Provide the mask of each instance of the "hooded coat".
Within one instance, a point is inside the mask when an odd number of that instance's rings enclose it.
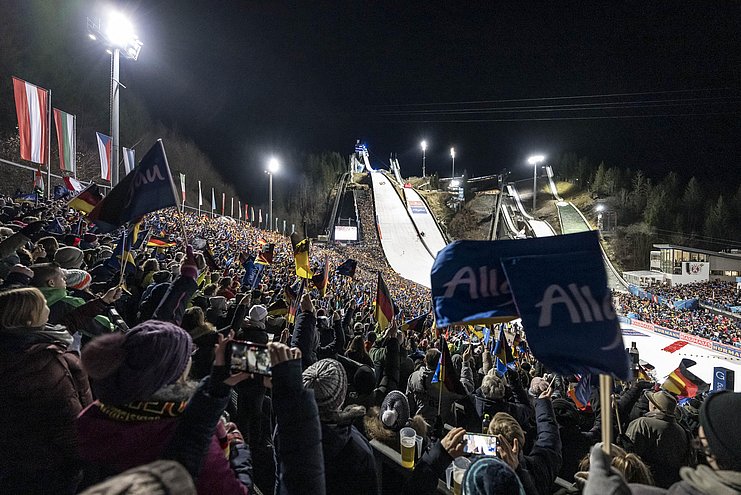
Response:
[[[81,464],[78,454],[75,419],[83,408],[93,402],[87,376],[81,368],[78,355],[66,351],[73,338],[61,327],[48,327],[44,329],[22,329],[14,332],[0,331],[0,397],[0,485],[5,493],[73,493],[79,480],[78,475]]]

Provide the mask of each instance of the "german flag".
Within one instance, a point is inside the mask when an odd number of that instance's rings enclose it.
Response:
[[[295,323],[295,318],[298,312],[301,297],[303,293],[306,281],[305,279],[302,279],[298,288],[295,292],[295,298],[291,302],[288,311],[286,319],[289,324]]]
[[[429,313],[425,313],[403,323],[400,330],[405,331],[412,330],[416,332],[420,333],[424,331],[426,321]]]
[[[68,203],[68,207],[82,212],[88,215],[103,198],[102,194],[100,192],[97,184],[92,183]]]
[[[310,259],[309,255],[310,247],[310,239],[306,238],[302,239],[300,235],[294,232],[291,236],[291,242],[293,250],[297,276],[304,279],[312,279],[312,272],[310,266]]]
[[[288,314],[289,309],[288,305],[284,299],[281,299],[271,304],[267,307],[268,315],[275,316],[283,316]]]
[[[394,312],[393,303],[388,289],[382,277],[380,272],[378,272],[377,290],[376,292],[374,318],[378,324],[381,331],[386,329],[394,318]]]
[[[152,235],[147,242],[147,247],[163,248],[167,248],[176,246],[175,242],[168,241],[168,240],[162,237]]]
[[[325,297],[327,289],[328,282],[329,264],[329,259],[328,254],[325,259],[325,262],[323,270],[312,277],[312,281],[322,297]]]
[[[691,397],[695,397],[698,393],[702,393],[710,389],[710,385],[696,376],[687,369],[696,364],[693,360],[684,358],[680,363],[679,367],[669,374],[666,380],[662,385],[662,389],[679,396]]]

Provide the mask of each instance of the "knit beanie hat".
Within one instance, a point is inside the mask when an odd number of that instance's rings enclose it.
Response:
[[[505,394],[505,384],[503,379],[496,374],[496,370],[492,369],[487,374],[482,380],[481,391],[486,398],[491,399],[502,399]]]
[[[253,322],[264,322],[264,321],[268,314],[267,308],[263,305],[253,305],[249,312],[249,319]]]
[[[394,431],[399,431],[406,426],[410,418],[410,409],[408,401],[405,395],[399,391],[391,391],[383,400],[379,413],[379,417],[384,426]]]
[[[54,256],[54,261],[59,264],[61,268],[68,269],[78,269],[81,267],[84,260],[84,254],[82,250],[73,246],[66,246],[58,248]]]
[[[313,390],[316,403],[318,407],[320,418],[325,421],[334,421],[345,399],[347,388],[347,379],[346,372],[341,364],[337,361],[333,359],[322,359],[307,368],[302,374],[303,384],[305,388]]]
[[[464,476],[462,486],[462,491],[463,495],[525,495],[525,491],[517,475],[505,462],[498,458],[493,456],[486,456],[480,458],[471,464]]]
[[[741,428],[733,419],[741,409],[741,393],[736,393],[729,391],[722,391],[711,394],[704,402],[700,410],[700,424],[704,431],[710,451],[716,459],[721,469],[739,472],[741,471]]]
[[[84,290],[88,288],[92,280],[91,276],[86,270],[72,269],[68,270],[64,270],[65,278],[67,287],[70,288],[80,290]]]
[[[186,331],[172,323],[154,320],[148,320],[134,327],[126,334],[116,333],[102,336],[92,340],[82,351],[82,365],[91,379],[92,389],[101,402],[111,405],[120,405],[149,398],[162,387],[176,382],[183,374],[189,362],[192,348],[191,338]]]

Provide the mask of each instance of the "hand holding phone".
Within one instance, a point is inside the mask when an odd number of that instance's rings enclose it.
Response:
[[[477,433],[467,433],[464,436],[463,443],[464,441],[464,454],[471,454],[491,456],[497,456],[497,436]]]
[[[272,376],[270,355],[267,346],[262,344],[257,344],[252,342],[233,340],[227,351],[227,361],[231,369],[235,371],[239,371],[268,376]]]

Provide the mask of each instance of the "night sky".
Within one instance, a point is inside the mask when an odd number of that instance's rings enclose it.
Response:
[[[143,1],[118,4],[129,14],[144,45],[139,61],[123,63],[123,81],[131,92],[145,99],[152,114],[195,140],[247,197],[258,174],[258,188],[264,189],[263,167],[272,153],[282,158],[290,170],[302,152],[337,151],[347,157],[358,137],[368,144],[374,166],[386,163],[390,152],[398,153],[403,175],[421,173],[421,139],[428,140],[427,170],[450,174],[450,146],[457,149],[456,168],[479,176],[507,168],[524,177],[531,173],[524,159],[535,151],[553,158],[569,150],[612,165],[641,168],[657,178],[672,170],[713,180],[730,173],[739,184],[741,88],[741,4],[734,2],[626,2],[410,2]]]

